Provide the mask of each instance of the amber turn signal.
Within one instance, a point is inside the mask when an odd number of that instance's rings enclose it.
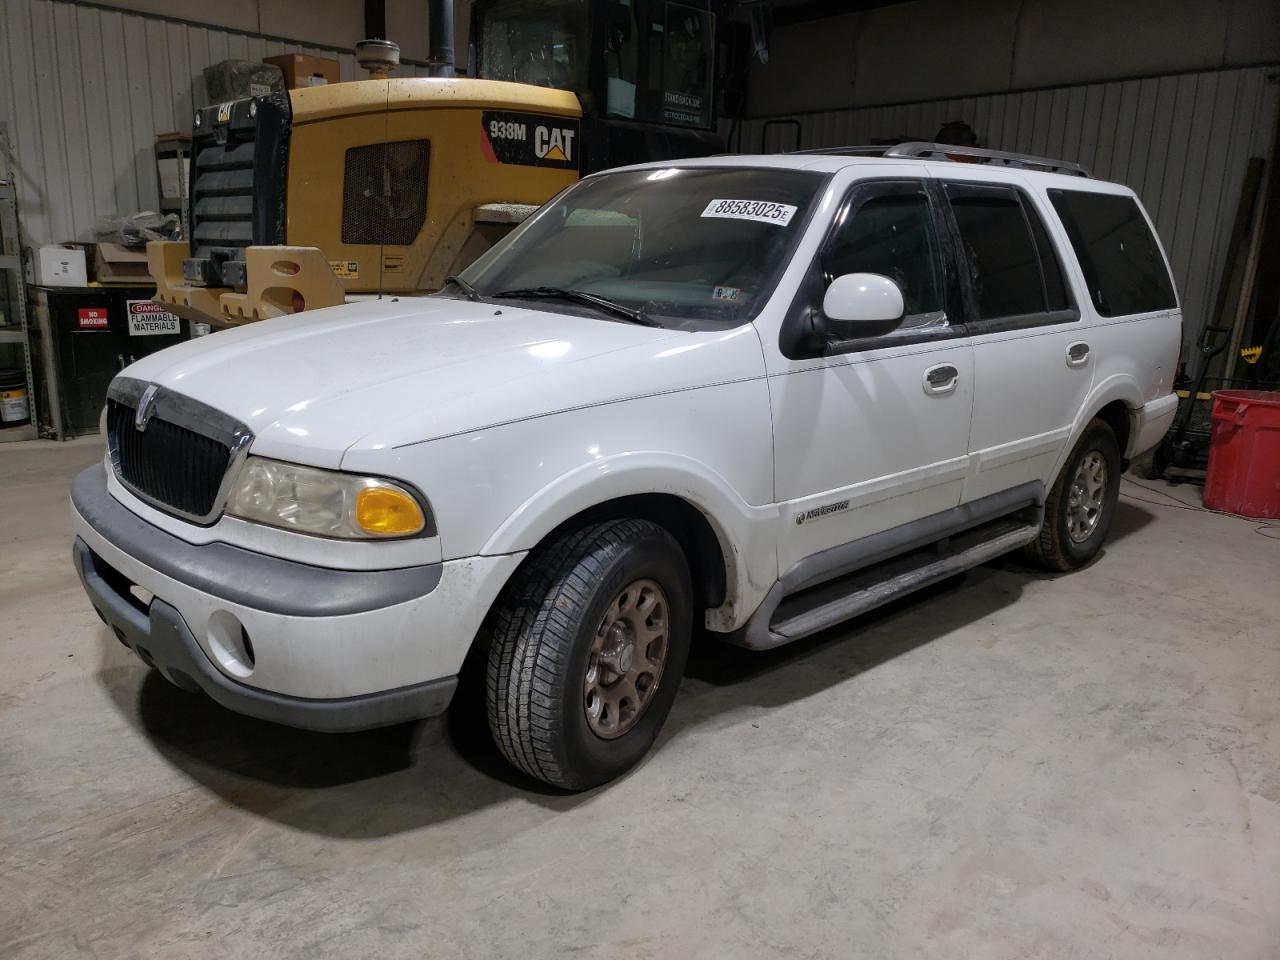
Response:
[[[405,536],[418,533],[425,527],[425,521],[421,507],[413,497],[403,491],[387,486],[372,486],[358,491],[355,508],[355,522],[363,531],[376,536]]]

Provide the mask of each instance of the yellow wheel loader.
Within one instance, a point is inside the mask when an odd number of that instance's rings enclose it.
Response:
[[[433,292],[547,200],[586,173],[625,163],[705,155],[724,150],[714,128],[717,0],[478,0],[473,4],[469,78],[453,78],[451,64],[443,64],[438,77],[394,80],[387,75],[398,56],[394,44],[369,40],[356,51],[372,78],[255,97],[201,108],[194,117],[188,241],[150,243],[147,254],[158,300],[183,317],[220,327],[338,304],[353,298]],[[450,49],[452,41],[432,35],[433,52]]]

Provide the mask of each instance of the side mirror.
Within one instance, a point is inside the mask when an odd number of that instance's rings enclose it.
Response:
[[[901,290],[894,281],[882,275],[869,273],[852,273],[837,277],[827,289],[823,302],[823,312],[833,333],[848,338],[878,336],[892,331],[901,324],[905,311],[904,299]]]

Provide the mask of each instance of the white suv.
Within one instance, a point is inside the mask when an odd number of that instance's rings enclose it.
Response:
[[[646,754],[671,707],[696,630],[757,650],[813,634],[914,589],[1016,548],[1053,569],[1069,570],[1093,559],[1108,533],[1125,462],[1156,445],[1176,411],[1171,385],[1181,337],[1180,310],[1162,251],[1133,192],[1053,161],[918,143],[886,152],[722,158],[628,168],[589,177],[562,193],[434,297],[353,304],[218,333],[142,359],[115,379],[106,413],[109,457],[73,482],[76,564],[95,608],[123,642],[170,680],[238,711],[300,727],[339,731],[403,722],[445,710],[468,658],[486,668],[488,721],[502,753],[530,775],[569,789],[612,779]]]

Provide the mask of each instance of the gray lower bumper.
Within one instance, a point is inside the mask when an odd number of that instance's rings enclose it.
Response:
[[[254,609],[292,617],[334,617],[378,610],[429,594],[440,582],[441,564],[377,571],[345,571],[318,567],[254,553],[224,543],[190,544],[148,523],[117,502],[107,491],[104,468],[98,464],[77,475],[72,485],[72,503],[83,520],[112,545],[161,574],[216,597]],[[230,710],[300,728],[336,732],[384,726],[438,714],[446,710],[457,684],[455,676],[360,696],[335,699],[311,699],[280,694],[242,683],[225,674],[210,660],[175,607],[158,596],[145,607],[131,592],[132,583],[78,537],[74,547],[75,567],[96,610],[120,640],[177,686],[202,691]]]
[[[300,728],[328,732],[346,732],[389,725],[439,714],[448,707],[457,685],[456,676],[363,696],[335,699],[309,699],[280,695],[236,682],[218,670],[202,650],[178,611],[163,600],[153,599],[146,610],[130,591],[128,581],[100,558],[78,537],[73,548],[76,569],[96,611],[118,638],[175,685],[191,691],[201,691],[226,708],[247,715]]]

